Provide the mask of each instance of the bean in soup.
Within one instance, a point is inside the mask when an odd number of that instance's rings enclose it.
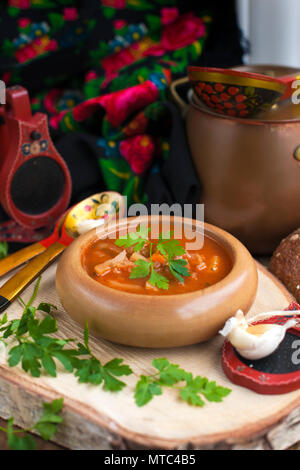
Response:
[[[183,236],[180,241],[173,239],[171,234],[168,240],[164,240],[160,242],[141,230],[144,240],[131,239],[129,234],[127,240],[99,239],[90,244],[85,250],[82,257],[82,263],[89,276],[103,285],[122,291],[147,295],[170,295],[186,293],[205,288],[215,284],[224,278],[232,268],[232,261],[226,250],[214,240],[206,236],[204,238],[204,243],[201,249],[187,251],[186,246],[190,241]]]

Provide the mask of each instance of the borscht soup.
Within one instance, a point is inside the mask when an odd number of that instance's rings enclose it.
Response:
[[[82,265],[90,277],[101,284],[117,290],[136,294],[151,295],[170,295],[186,293],[206,288],[215,284],[224,278],[232,268],[232,261],[230,256],[224,248],[214,240],[205,235],[200,248],[191,250],[191,240],[182,235],[180,239],[176,239],[172,230],[166,233],[159,233],[158,237],[152,238],[150,228],[140,225],[137,229],[119,238],[109,238],[97,239],[86,247],[82,255]]]

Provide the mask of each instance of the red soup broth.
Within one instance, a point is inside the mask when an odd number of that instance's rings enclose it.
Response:
[[[232,270],[232,259],[226,250],[214,240],[205,236],[202,248],[194,250],[189,250],[181,257],[187,261],[187,265],[190,275],[187,277],[183,277],[183,283],[175,278],[169,269],[167,263],[160,254],[154,252],[153,257],[154,266],[155,270],[169,280],[169,285],[167,290],[160,288],[154,287],[148,283],[149,277],[134,279],[130,278],[131,270],[135,267],[134,262],[131,258],[133,254],[133,248],[126,249],[126,254],[125,263],[113,266],[109,266],[112,260],[118,256],[124,259],[124,248],[116,246],[115,242],[116,240],[108,238],[95,240],[84,251],[82,257],[82,265],[90,277],[101,284],[118,290],[136,294],[151,295],[167,295],[182,294],[206,288],[215,284],[224,278]],[[183,236],[179,243],[185,248],[191,242]],[[147,258],[147,246],[139,253]],[[157,244],[157,240],[151,240],[151,234],[149,239]]]

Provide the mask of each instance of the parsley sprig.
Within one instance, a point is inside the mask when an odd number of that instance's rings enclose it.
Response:
[[[132,371],[130,367],[123,363],[123,359],[115,358],[103,365],[101,363],[92,353],[89,346],[89,331],[87,323],[84,332],[84,345],[78,342],[78,351],[80,355],[89,356],[85,359],[78,359],[78,356],[73,360],[73,364],[76,369],[75,375],[77,376],[80,383],[90,383],[96,385],[103,383],[104,390],[111,391],[120,391],[127,385],[116,377],[132,375]]]
[[[36,450],[36,442],[32,435],[27,433],[36,430],[44,440],[48,440],[52,438],[57,431],[58,425],[63,422],[63,417],[60,415],[63,407],[63,398],[59,398],[49,403],[43,403],[43,413],[41,417],[34,425],[29,428],[20,430],[14,428],[14,417],[9,417],[6,429],[0,426],[0,430],[6,434],[8,447],[12,450]]]
[[[8,362],[9,366],[13,367],[21,364],[22,369],[35,377],[39,377],[44,370],[55,378],[57,374],[57,361],[61,364],[67,372],[74,373],[80,383],[90,383],[96,385],[103,384],[103,388],[108,391],[120,391],[126,384],[116,377],[133,374],[130,367],[123,363],[123,359],[116,358],[103,365],[92,353],[89,344],[89,331],[87,323],[84,332],[84,344],[76,342],[73,338],[60,339],[50,336],[58,331],[56,320],[50,314],[40,319],[36,316],[37,310],[47,313],[57,308],[50,304],[40,303],[38,307],[33,307],[32,303],[35,299],[41,282],[39,277],[32,296],[27,304],[20,300],[24,308],[21,318],[12,320],[8,322],[6,313],[0,322],[0,329],[1,339],[8,347],[7,339],[12,336],[19,343],[8,350],[9,357]]]
[[[201,407],[205,405],[202,396],[211,402],[221,402],[223,398],[230,394],[231,390],[227,388],[217,385],[215,381],[209,381],[207,378],[199,376],[193,376],[193,374],[179,367],[179,365],[170,363],[166,358],[161,358],[152,360],[153,367],[158,371],[153,374],[146,376],[142,374],[136,385],[135,392],[135,401],[138,406],[143,406],[150,402],[155,395],[161,395],[163,392],[163,387],[169,387],[178,390],[180,398],[191,405]]]
[[[41,279],[39,277],[32,296],[27,304],[19,298],[24,310],[21,318],[9,320],[6,313],[0,320],[0,340],[9,348],[8,338],[12,337],[19,344],[11,347],[8,352],[9,356],[8,363],[11,368],[20,364],[24,371],[38,378],[44,371],[55,377],[57,373],[57,361],[68,371],[78,378],[79,383],[89,383],[96,386],[102,384],[104,390],[114,392],[122,390],[126,385],[119,377],[131,375],[133,373],[130,367],[123,363],[123,359],[114,358],[103,365],[92,353],[89,343],[90,337],[88,325],[86,322],[83,342],[75,344],[76,340],[71,338],[59,339],[51,335],[57,332],[56,320],[50,314],[56,307],[48,303],[41,303],[35,308],[33,303],[37,295]],[[215,381],[209,381],[206,377],[196,376],[163,358],[152,360],[152,365],[156,370],[154,374],[140,376],[135,388],[135,401],[138,406],[143,406],[150,402],[155,395],[162,395],[164,386],[178,390],[180,398],[188,404],[201,407],[205,405],[203,397],[212,402],[219,402],[230,393],[230,389],[217,385]],[[44,414],[33,427],[23,430],[15,430],[13,426],[13,417],[9,418],[7,428],[0,427],[7,435],[9,448],[14,449],[36,449],[35,440],[26,433],[35,430],[45,439],[49,439],[55,434],[57,427],[62,421],[60,414],[63,404],[63,398],[50,403],[44,403]],[[169,253],[178,252],[177,244],[170,239],[172,248]],[[37,319],[37,312],[43,312],[47,315]],[[166,245],[162,241],[163,251]]]
[[[183,276],[187,277],[191,275],[187,267],[187,261],[184,259],[176,259],[177,257],[187,253],[178,240],[172,238],[175,232],[160,233],[158,242],[156,243],[149,240],[148,235],[151,229],[144,226],[140,225],[135,232],[129,232],[124,236],[116,240],[116,245],[120,247],[127,248],[133,247],[134,252],[140,251],[147,243],[149,246],[149,261],[147,260],[139,259],[135,261],[135,265],[130,274],[130,279],[145,278],[149,276],[148,282],[154,286],[162,289],[167,290],[169,286],[169,279],[159,273],[155,270],[153,258],[152,258],[155,245],[157,251],[164,257],[169,268],[174,277],[181,282],[185,282]]]

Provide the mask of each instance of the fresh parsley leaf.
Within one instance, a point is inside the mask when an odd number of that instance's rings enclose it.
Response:
[[[114,358],[114,359],[106,363],[104,367],[105,370],[116,376],[123,376],[123,375],[127,376],[132,374],[132,370],[131,369],[128,365],[124,364],[123,363],[123,359],[118,358]]]
[[[1,259],[5,258],[8,254],[8,246],[7,242],[0,242],[0,259]]]
[[[87,352],[90,353],[89,340],[90,335],[89,334],[88,321],[86,321],[86,323],[84,331],[84,342]]]
[[[143,225],[139,225],[136,231],[140,238],[145,239],[143,240],[148,240],[148,235],[151,229]]]
[[[20,361],[23,354],[23,344],[21,344],[17,346],[10,349],[9,354],[10,356],[8,360],[9,366],[12,367],[16,366]]]
[[[223,398],[227,396],[231,391],[230,389],[223,387],[217,385],[215,381],[208,381],[207,378],[198,376],[194,377],[190,373],[187,377],[186,386],[181,390],[180,395],[182,399],[193,405],[198,406],[204,406],[205,402],[200,398],[199,394],[203,395],[208,401],[215,402],[221,402]]]
[[[72,360],[72,356],[73,350],[72,351],[68,350],[52,350],[52,356],[57,359],[68,372],[72,373],[74,369],[73,366]],[[70,353],[71,351],[71,355]]]
[[[129,232],[124,236],[120,237],[119,239],[115,241],[115,244],[120,247],[128,248],[134,246],[134,251],[136,252],[142,249],[148,240],[148,235],[149,229],[148,229],[144,226],[140,225],[137,229],[136,232]]]
[[[37,280],[33,293],[29,301],[26,305],[24,313],[26,313],[27,309],[31,306],[35,299],[38,293],[41,280],[41,275]]]
[[[43,414],[39,420],[31,427],[24,430],[14,429],[13,425],[14,419],[10,417],[6,428],[0,427],[1,431],[5,432],[7,436],[7,441],[8,445],[11,450],[36,450],[36,443],[33,437],[28,432],[35,430],[40,434],[43,439],[47,440],[51,439],[56,432],[59,424],[63,422],[63,419],[61,415],[63,404],[63,398],[59,398],[49,403],[43,403],[43,407],[44,409]]]
[[[95,385],[99,385],[103,382],[103,377],[101,364],[99,360],[93,357],[87,359],[79,360],[75,362],[75,367],[77,370],[75,375],[78,379],[79,383],[91,383]]]
[[[53,308],[54,309],[57,310],[57,307],[54,305],[49,303],[45,303],[43,301],[42,304],[41,302],[37,308],[38,311],[42,311],[49,314]]]
[[[148,403],[152,399],[154,395],[161,395],[163,386],[177,389],[182,400],[193,406],[199,406],[201,407],[205,405],[202,395],[209,401],[219,402],[231,392],[231,390],[217,385],[215,381],[209,381],[207,378],[198,376],[194,377],[192,373],[186,371],[177,364],[172,364],[165,358],[159,358],[152,361],[153,366],[158,372],[148,376],[142,375],[136,385],[135,394],[135,401],[138,406],[143,406]],[[185,382],[182,386],[179,384]]]
[[[86,323],[84,334],[84,345],[78,343],[78,350],[79,354],[90,356],[85,359],[73,358],[72,364],[76,370],[75,375],[80,383],[90,383],[96,385],[103,383],[103,388],[108,391],[119,391],[127,385],[116,377],[133,374],[129,366],[123,363],[123,359],[116,358],[108,362],[103,366],[99,360],[92,354],[89,345],[89,333],[88,324]]]
[[[1,319],[0,317],[0,326],[5,325],[8,321],[8,317],[6,312]]]
[[[8,421],[8,424],[6,429],[1,429],[6,432],[7,436],[7,441],[8,445],[11,450],[35,450],[36,448],[36,444],[34,439],[31,435],[25,434],[20,436],[14,431],[13,424],[14,419],[11,416]]]
[[[150,272],[150,266],[151,266],[150,262],[145,260],[139,259],[140,260],[136,260],[135,263],[136,267],[135,267],[131,270],[130,277],[132,279],[139,278],[143,278],[148,276]]]
[[[63,398],[54,400],[50,403],[43,403],[44,412],[42,416],[35,425],[33,429],[37,430],[43,439],[47,440],[51,439],[56,432],[59,424],[63,422],[63,416],[62,418],[61,413],[63,406],[63,402],[64,402]]]
[[[40,338],[45,335],[57,332],[57,327],[56,320],[54,319],[50,316],[46,316],[42,321],[35,319],[30,319],[28,322],[28,331],[31,337],[36,338],[34,339]]]
[[[148,239],[148,234],[150,230],[146,227],[140,225],[136,232],[131,232],[122,237],[114,242],[119,246],[127,248],[134,246],[134,251],[139,251],[147,242],[150,247],[150,260],[137,260],[135,263],[135,267],[131,270],[130,277],[132,279],[143,278],[150,276],[148,282],[154,286],[162,289],[167,290],[169,286],[169,280],[164,276],[154,270],[154,264],[152,258],[154,243]],[[175,258],[184,254],[185,250],[178,240],[172,238],[175,232],[171,231],[159,233],[159,240],[156,246],[157,249],[167,261],[171,272],[175,278],[176,278],[182,283],[184,280],[183,276],[188,277],[190,273],[187,267],[187,261],[182,259],[175,259]]]
[[[222,399],[227,396],[231,393],[231,390],[227,388],[223,387],[217,385],[215,381],[211,381],[211,382],[207,381],[207,382],[201,393],[205,396],[208,401],[215,402],[222,402]]]
[[[152,268],[151,274],[149,279],[149,283],[153,284],[152,285],[162,289],[167,290],[169,286],[169,280],[165,277],[158,273]]]
[[[91,358],[79,361],[76,366],[77,370],[75,374],[77,376],[80,383],[91,383],[95,385],[100,385],[103,381],[103,386],[105,390],[110,391],[118,391],[122,389],[126,384],[115,377],[116,376],[130,375],[132,372],[128,365],[121,365],[124,359],[119,359],[117,358],[109,362],[102,366],[100,361],[96,358],[92,356]]]
[[[152,365],[159,370],[160,374],[159,383],[162,385],[172,385],[186,379],[185,378],[187,373],[176,364],[171,364],[165,357],[160,359],[155,359],[152,361]]]
[[[169,240],[173,237],[174,233],[174,231],[169,231],[167,232],[163,232],[159,234],[159,241],[165,241]]]
[[[103,372],[103,376],[104,384],[103,388],[108,391],[115,392],[122,390],[126,385],[125,383],[115,377],[109,372],[105,369],[104,365]]]
[[[56,377],[56,365],[50,354],[46,352],[44,352],[41,359],[41,363],[44,368],[52,377]]]
[[[185,281],[184,280],[182,276],[186,276],[186,277],[190,276],[190,272],[186,266],[187,265],[187,261],[183,259],[174,259],[169,262],[169,266],[170,270],[174,276],[175,277],[181,282]]]
[[[192,389],[194,388],[188,387],[184,387],[180,392],[180,397],[189,404],[195,406],[203,407],[205,404],[205,403],[198,394],[197,390]]]
[[[185,250],[178,240],[174,239],[172,239],[165,242],[160,241],[157,245],[157,249],[159,250],[161,254],[167,258],[172,259],[177,256],[182,256],[185,252]]]
[[[151,401],[154,395],[162,395],[162,388],[157,382],[153,380],[149,377],[142,375],[136,385],[134,398],[136,403],[139,407],[146,405],[150,401]]]
[[[3,337],[7,337],[13,334],[15,334],[19,342],[18,346],[12,347],[9,351],[9,358],[8,362],[11,367],[15,367],[21,360],[21,365],[24,371],[31,373],[35,378],[40,376],[42,367],[52,376],[56,377],[56,365],[53,359],[55,356],[69,371],[73,371],[70,355],[76,354],[76,350],[63,350],[64,346],[74,340],[59,340],[46,335],[57,332],[56,320],[48,316],[41,320],[34,318],[30,315],[30,309],[23,315],[19,323],[14,324],[13,321],[9,324],[6,331],[4,331]]]
[[[5,327],[0,328],[0,332],[3,332],[3,338],[7,338],[12,335],[16,332],[18,328],[20,323],[20,319],[10,321]]]

